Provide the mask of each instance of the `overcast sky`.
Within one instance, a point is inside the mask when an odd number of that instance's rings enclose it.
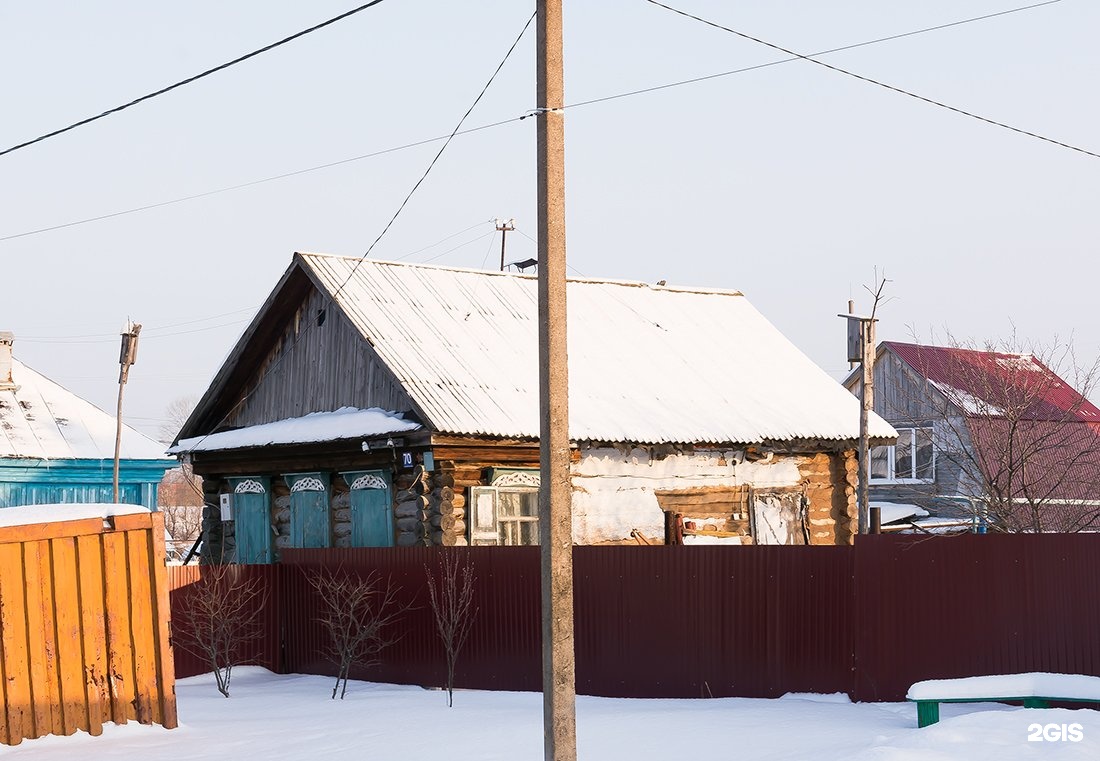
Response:
[[[570,109],[566,113],[568,260],[576,274],[739,290],[820,366],[839,377],[846,367],[841,312],[852,295],[865,310],[875,266],[890,279],[878,337],[902,340],[945,330],[980,343],[1016,332],[1025,341],[1072,337],[1081,360],[1092,362],[1100,352],[1095,304],[1100,159],[980,122],[799,60],[697,83]],[[135,108],[0,158],[0,328],[16,332],[16,357],[105,409],[114,409],[119,331],[128,317],[144,324],[140,353],[126,392],[126,421],[153,435],[173,398],[200,393],[297,250],[357,255],[366,251],[439,148],[433,143],[186,202],[17,238],[23,233],[232,186],[446,135],[473,101],[534,9],[529,1],[389,0],[340,23]],[[54,2],[0,3],[0,150],[94,114],[257,48],[356,6],[355,0],[292,2]],[[1038,8],[823,56],[831,64],[1066,143],[1099,153],[1100,2],[1064,0]],[[519,233],[508,236],[509,260],[535,255],[534,122],[529,118],[456,138],[372,256],[491,269],[499,255],[491,218],[515,217]],[[779,60],[783,54],[638,0],[565,1],[566,100],[573,103]],[[1006,0],[730,2],[726,0],[675,0],[672,5],[804,54],[826,50],[1027,5]],[[524,115],[535,104],[533,25],[466,125],[474,127]],[[737,325],[700,325],[721,352]]]

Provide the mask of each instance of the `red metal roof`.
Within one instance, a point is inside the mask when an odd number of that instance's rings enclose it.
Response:
[[[922,376],[935,383],[963,393],[969,397],[985,403],[976,410],[961,404],[964,412],[971,415],[994,416],[997,409],[1026,407],[1016,418],[1023,420],[1100,423],[1100,410],[1060,377],[1032,355],[928,346],[896,342],[883,342],[883,346],[892,351]]]

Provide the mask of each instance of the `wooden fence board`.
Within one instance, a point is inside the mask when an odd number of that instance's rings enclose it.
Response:
[[[80,729],[87,729],[86,700],[84,684],[78,575],[76,565],[75,539],[70,537],[60,537],[51,541],[52,559],[52,585],[54,600],[56,635],[56,659],[59,676],[62,734],[70,734]]]
[[[31,711],[32,699],[29,681],[22,677],[28,670],[28,650],[25,619],[25,582],[23,572],[22,545],[18,544],[0,544],[0,637],[0,657],[3,661],[4,685],[7,708],[6,718],[7,732],[0,734],[0,739],[6,738],[7,744],[17,744],[23,737],[34,737],[33,717]]]
[[[118,724],[124,724],[130,719],[136,718],[134,703],[136,697],[132,677],[134,671],[133,648],[130,628],[129,573],[125,534],[111,533],[103,535],[104,567],[112,570],[105,574],[108,655],[108,672],[107,677],[111,698],[111,720]]]
[[[153,581],[154,585],[152,599],[155,607],[153,619],[156,623],[155,642],[156,667],[158,678],[158,698],[159,718],[155,720],[168,729],[175,728],[178,722],[174,687],[166,690],[163,685],[175,685],[175,671],[170,632],[171,609],[168,589],[167,568],[163,560],[166,556],[165,548],[164,515],[156,512],[152,516],[151,539],[152,543]]]
[[[76,539],[80,570],[79,577],[81,628],[86,704],[89,734],[101,735],[103,722],[110,718],[111,697],[108,685],[105,599],[106,595],[103,570],[103,547],[100,535],[80,536]]]
[[[139,513],[104,520],[99,518],[0,528],[0,743],[11,744],[48,734],[70,734],[80,729],[100,735],[104,721],[123,723],[130,719],[176,727],[174,672],[169,641],[167,577],[164,566],[163,518],[159,514]]]
[[[130,617],[131,633],[133,645],[134,671],[135,718],[141,723],[151,723],[159,720],[159,702],[153,698],[157,688],[157,677],[155,665],[156,645],[154,638],[154,622],[146,615],[141,615],[140,611],[132,610]],[[128,557],[131,601],[152,601],[150,551],[147,532],[131,532],[125,534]]]

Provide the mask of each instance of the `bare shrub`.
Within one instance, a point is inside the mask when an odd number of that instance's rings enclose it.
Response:
[[[246,578],[244,570],[239,566],[220,564],[202,567],[200,580],[184,589],[183,603],[173,617],[173,643],[203,661],[214,674],[218,691],[228,698],[233,667],[244,662],[245,646],[262,635],[261,615],[267,601],[267,590],[261,577]]]
[[[430,602],[438,634],[442,643],[446,660],[446,682],[449,708],[453,706],[453,693],[455,664],[469,634],[478,609],[473,607],[474,573],[473,564],[468,551],[460,562],[456,552],[442,549],[437,554],[438,579],[426,563],[425,567]]]
[[[411,603],[400,603],[397,598],[400,588],[387,579],[383,585],[379,572],[373,571],[365,577],[339,569],[322,569],[308,572],[307,579],[322,601],[319,620],[330,638],[325,653],[337,667],[338,672],[331,698],[335,699],[338,692],[341,699],[345,697],[350,670],[355,666],[370,667],[379,664],[381,651],[400,639],[400,634],[393,634],[393,627],[411,607]]]

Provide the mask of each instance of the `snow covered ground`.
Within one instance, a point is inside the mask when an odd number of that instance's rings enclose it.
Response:
[[[0,750],[3,761],[67,761],[75,757],[119,761],[187,761],[218,758],[275,761],[326,758],[472,761],[477,760],[536,761],[543,758],[541,694],[459,691],[453,709],[446,708],[445,693],[414,687],[355,682],[344,701],[330,701],[332,682],[328,678],[298,675],[278,676],[256,667],[235,670],[230,700],[219,696],[209,675],[180,680],[177,690],[181,727],[172,731],[134,724],[106,727],[103,736],[47,737]],[[580,697],[577,704],[579,757],[586,760],[699,759],[805,759],[815,761],[942,761],[946,759],[1013,761],[1020,759],[1100,759],[1100,711],[1029,710],[994,704],[944,705],[940,724],[917,730],[914,704],[851,704],[842,696],[787,696],[781,699],[635,700]],[[1028,741],[1029,724],[1081,724],[1082,741]]]

